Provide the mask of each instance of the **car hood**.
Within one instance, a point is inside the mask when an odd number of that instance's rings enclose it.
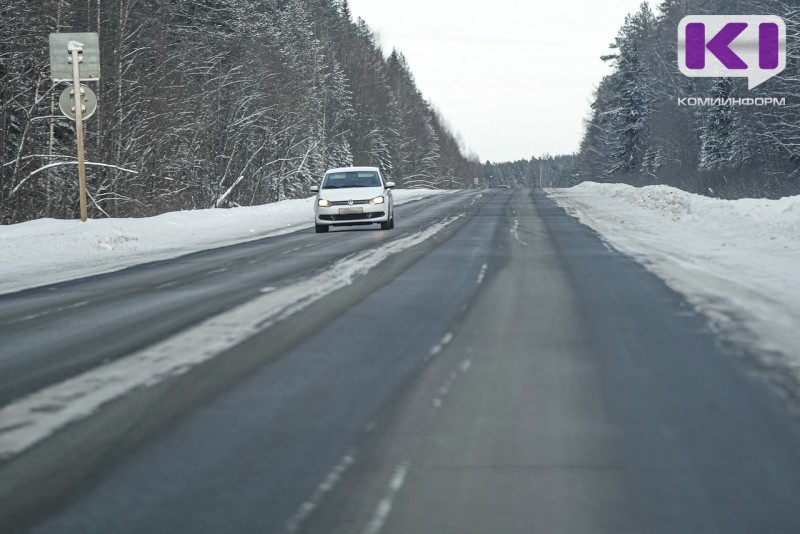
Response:
[[[321,189],[318,197],[332,201],[362,200],[366,200],[381,196],[384,192],[384,187],[362,187],[358,188],[328,189]]]

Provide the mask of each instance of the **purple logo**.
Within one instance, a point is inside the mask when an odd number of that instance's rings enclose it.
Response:
[[[678,60],[680,71],[685,75],[691,77],[748,77],[748,88],[752,89],[783,71],[786,63],[786,26],[781,18],[774,16],[688,16],[681,20],[678,29]]]

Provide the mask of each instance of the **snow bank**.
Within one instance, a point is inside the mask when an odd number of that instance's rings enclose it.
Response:
[[[0,226],[0,294],[32,287],[121,269],[132,265],[175,257],[206,249],[295,231],[313,226],[313,198],[290,200],[260,206],[225,209],[211,209],[173,212],[149,218],[101,219],[88,221],[43,219],[12,225]],[[446,192],[436,190],[394,190],[396,204]]]
[[[572,188],[548,190],[548,194],[571,214],[592,228],[617,249],[636,258],[709,317],[713,325],[725,335],[757,349],[763,365],[785,368],[800,379],[800,196],[777,200],[749,199],[730,201],[708,198],[665,186],[634,187],[618,184],[600,184],[588,182]]]

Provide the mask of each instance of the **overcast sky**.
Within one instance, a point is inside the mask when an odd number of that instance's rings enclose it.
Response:
[[[493,0],[478,3],[472,0],[350,0],[352,16],[363,18],[376,33],[387,55],[394,46],[405,54],[422,93],[442,114],[469,147],[484,160],[500,161],[524,159],[545,154],[572,153],[578,149],[593,90],[609,69],[598,57],[606,54],[626,15],[638,9],[641,0],[597,0],[530,2],[515,0]],[[654,12],[659,1],[649,0]]]

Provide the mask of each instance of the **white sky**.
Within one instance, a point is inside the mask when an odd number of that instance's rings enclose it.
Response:
[[[593,90],[609,69],[598,57],[606,54],[626,15],[637,10],[642,0],[521,1],[517,0],[496,0],[478,3],[472,0],[349,0],[353,16],[363,18],[376,33],[387,55],[394,46],[405,54],[421,92],[442,114],[464,141],[482,160],[503,161],[529,158],[547,153],[562,154],[578,150]],[[648,0],[655,12],[659,0]]]

